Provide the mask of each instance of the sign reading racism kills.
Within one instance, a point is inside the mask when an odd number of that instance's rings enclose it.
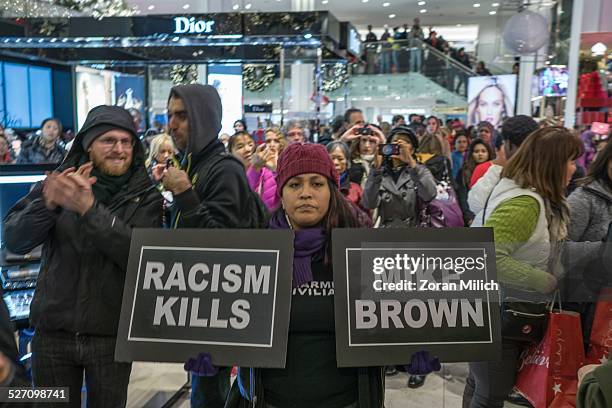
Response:
[[[332,232],[335,292],[335,311],[337,360],[340,367],[403,364],[410,363],[412,353],[425,349],[445,362],[495,360],[500,358],[499,286],[496,280],[495,257],[492,230],[485,228],[465,229],[393,229],[359,230],[340,229]]]
[[[284,367],[285,363],[290,305],[293,250],[293,233],[288,230],[157,230],[135,229],[132,235],[129,263],[126,278],[116,352],[116,361],[141,361],[182,362],[203,352],[211,353],[214,365],[239,365],[263,367]]]

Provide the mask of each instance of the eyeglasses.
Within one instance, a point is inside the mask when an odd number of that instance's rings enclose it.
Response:
[[[110,137],[104,137],[97,140],[104,148],[109,149],[113,149],[118,142],[123,149],[132,149],[136,143],[130,138],[117,139]]]

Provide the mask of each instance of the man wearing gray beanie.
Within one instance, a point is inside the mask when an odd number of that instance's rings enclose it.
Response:
[[[132,228],[156,228],[162,225],[162,198],[150,180],[144,166],[144,150],[136,135],[131,116],[126,110],[113,106],[100,106],[91,110],[70,151],[61,166],[40,183],[11,209],[5,220],[5,236],[7,249],[20,255],[43,243],[41,268],[31,309],[31,325],[37,329],[32,344],[33,381],[36,387],[69,387],[70,407],[80,407],[83,375],[87,384],[87,405],[97,407],[121,407],[126,405],[131,364],[115,362],[114,355]]]

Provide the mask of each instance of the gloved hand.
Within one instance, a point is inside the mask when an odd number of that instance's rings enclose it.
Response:
[[[184,370],[192,373],[199,376],[210,377],[214,376],[218,374],[218,368],[213,365],[211,355],[208,353],[200,353],[196,358],[192,358],[188,359],[184,366]]]
[[[407,372],[412,375],[426,375],[432,372],[441,370],[441,365],[437,357],[430,360],[429,351],[423,350],[413,354],[411,358],[411,363],[405,367]]]

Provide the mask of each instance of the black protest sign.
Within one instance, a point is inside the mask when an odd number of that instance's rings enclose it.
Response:
[[[139,361],[182,362],[203,352],[211,353],[214,365],[238,365],[262,367],[285,367],[285,362],[290,308],[293,249],[293,233],[289,230],[158,230],[136,229],[133,231],[115,356],[117,361]]]
[[[386,229],[364,230],[337,229],[332,234],[335,292],[335,313],[337,358],[339,367],[405,364],[410,363],[412,353],[424,350],[446,362],[498,360],[501,352],[500,334],[499,287],[496,276],[495,259],[492,230],[485,228],[466,229]]]

